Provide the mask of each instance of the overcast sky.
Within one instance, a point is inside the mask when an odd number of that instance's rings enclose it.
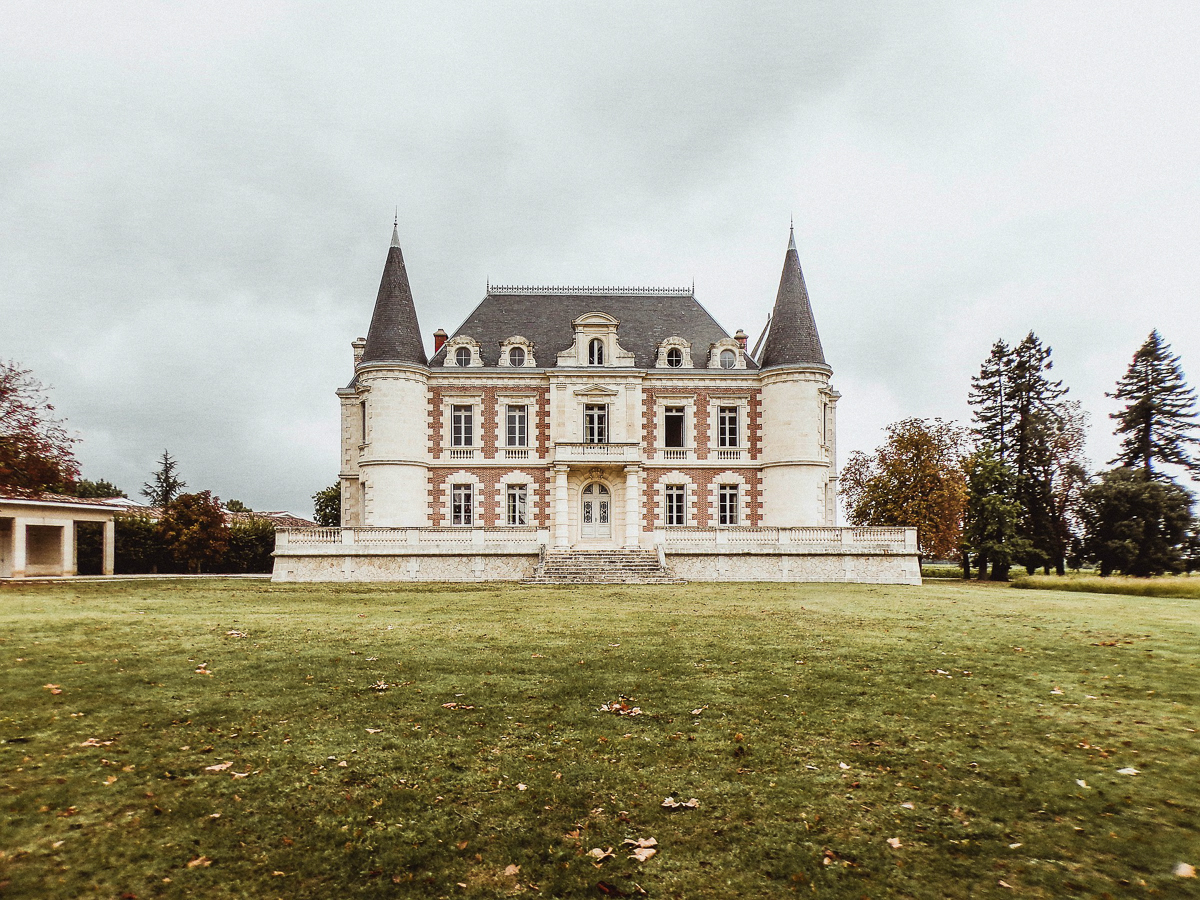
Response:
[[[0,17],[0,353],[34,370],[76,433],[85,477],[110,479],[134,496],[168,447],[190,486],[263,508],[311,514],[310,495],[337,477],[337,388],[351,377],[351,340],[366,332],[397,208],[400,234],[424,336],[457,326],[483,296],[486,282],[687,285],[725,327],[758,336],[775,296],[791,217],[826,356],[839,391],[839,452],[874,448],[888,423],[910,415],[968,421],[967,384],[997,337],[1015,342],[1032,329],[1053,348],[1056,372],[1092,415],[1091,461],[1102,466],[1115,452],[1105,395],[1154,326],[1200,382],[1200,3],[1095,3],[759,3],[311,4],[3,2]]]

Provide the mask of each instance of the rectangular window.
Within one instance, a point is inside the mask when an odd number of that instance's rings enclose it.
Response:
[[[528,447],[527,414],[527,407],[523,405],[507,405],[506,410],[507,447]]]
[[[584,442],[591,444],[603,444],[608,442],[607,425],[607,405],[585,405],[584,436]]]
[[[367,443],[367,423],[368,419],[367,412],[367,404],[364,399],[360,404],[361,441],[361,443]]]
[[[738,485],[719,485],[719,524],[725,526],[736,526],[738,522]]]
[[[473,408],[469,405],[452,405],[452,447],[473,447]]]
[[[507,490],[507,525],[512,526],[527,526],[527,485],[508,485]]]
[[[452,524],[456,526],[473,526],[473,484],[454,484],[452,488]]]
[[[720,407],[718,418],[718,446],[724,448],[739,448],[738,419],[738,407],[734,407]]]
[[[669,448],[685,448],[684,437],[685,408],[681,407],[666,407],[664,413],[664,447]]]
[[[685,485],[666,485],[666,525],[671,526],[681,526],[685,524]]]

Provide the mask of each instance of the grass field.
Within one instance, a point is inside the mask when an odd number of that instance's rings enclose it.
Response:
[[[1181,863],[1200,867],[1200,768],[1197,764],[1200,610],[1197,601],[1011,589],[950,582],[927,587],[705,585],[594,588],[294,586],[216,581],[0,586],[0,897],[203,898],[542,897],[1195,897],[1200,881],[1174,874]],[[622,841],[651,838],[657,854],[637,862]],[[599,711],[623,695],[640,716]],[[667,797],[699,800],[698,808],[664,809]],[[597,863],[588,851],[612,847],[614,855]]]

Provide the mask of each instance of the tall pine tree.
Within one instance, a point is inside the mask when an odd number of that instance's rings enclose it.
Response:
[[[1155,465],[1178,465],[1200,476],[1200,462],[1191,450],[1200,444],[1197,431],[1196,394],[1187,384],[1180,366],[1180,358],[1172,353],[1157,331],[1153,330],[1135,354],[1126,374],[1118,383],[1116,391],[1106,396],[1126,402],[1124,409],[1110,416],[1118,423],[1116,433],[1123,436],[1120,453],[1112,462],[1128,468],[1140,468],[1148,478],[1165,478],[1164,473],[1155,470]]]
[[[152,480],[144,484],[141,492],[149,501],[152,506],[163,508],[169,505],[182,491],[188,485],[177,475],[177,462],[165,449],[159,463],[159,469],[152,475]]]
[[[1054,565],[1059,572],[1065,571],[1064,560],[1071,533],[1064,514],[1068,504],[1057,494],[1066,486],[1060,486],[1055,474],[1063,471],[1065,461],[1060,458],[1065,446],[1072,442],[1061,440],[1064,424],[1062,396],[1067,392],[1060,381],[1053,381],[1047,376],[1052,367],[1051,352],[1031,331],[1021,342],[1011,348],[1002,340],[996,342],[973,382],[969,399],[974,408],[975,432],[1000,461],[1011,467],[1014,477],[1014,496],[1022,511],[1019,532],[1024,550],[1021,561],[1031,572],[1035,567]]]

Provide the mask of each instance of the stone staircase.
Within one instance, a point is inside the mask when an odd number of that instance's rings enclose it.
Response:
[[[670,570],[660,562],[657,551],[638,549],[587,550],[577,549],[547,549],[543,554],[532,577],[525,580],[524,584],[539,585],[591,584],[671,584],[686,583],[683,579],[676,578]]]

